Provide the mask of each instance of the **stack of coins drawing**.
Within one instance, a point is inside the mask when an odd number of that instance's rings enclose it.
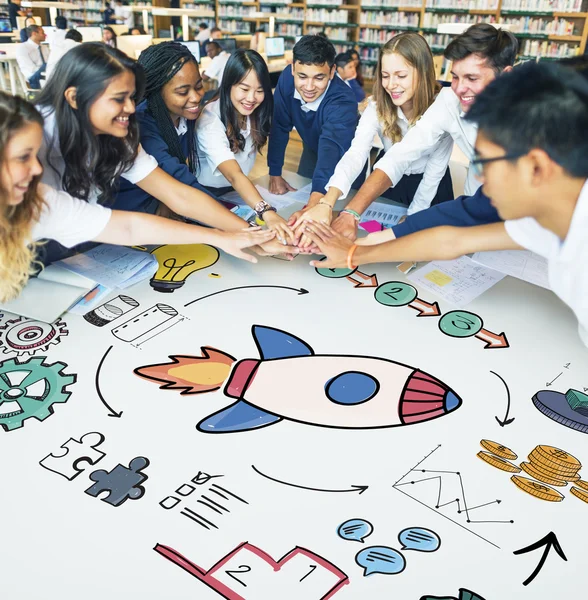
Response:
[[[579,460],[565,451],[555,447],[544,445],[537,446],[528,456],[528,462],[521,462],[519,466],[511,462],[517,459],[516,453],[499,443],[488,440],[481,440],[481,444],[485,451],[480,451],[477,456],[492,466],[499,469],[513,474],[510,478],[518,488],[535,497],[548,502],[561,502],[565,496],[551,486],[566,487],[570,482],[573,486],[570,493],[588,504],[588,482],[581,480],[579,473],[582,466]],[[517,475],[522,471],[534,479]]]

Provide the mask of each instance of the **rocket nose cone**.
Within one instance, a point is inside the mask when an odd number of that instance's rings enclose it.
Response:
[[[453,391],[449,390],[445,397],[445,408],[446,412],[450,412],[456,409],[461,405],[462,401]]]

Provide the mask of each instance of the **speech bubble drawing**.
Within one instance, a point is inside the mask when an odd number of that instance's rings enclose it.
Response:
[[[351,541],[356,541],[360,543],[364,543],[364,541],[373,531],[373,525],[368,521],[361,519],[351,519],[340,525],[336,533],[343,539]]]
[[[398,539],[402,545],[402,550],[413,550],[421,552],[434,552],[438,550],[441,544],[441,541],[438,535],[434,532],[427,529],[415,527],[405,529],[399,533]]]
[[[364,568],[364,577],[377,573],[389,575],[399,574],[406,568],[406,561],[401,553],[389,547],[377,546],[372,546],[362,550],[356,555],[355,560],[358,565]]]

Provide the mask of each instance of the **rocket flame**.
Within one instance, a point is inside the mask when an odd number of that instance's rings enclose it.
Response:
[[[230,374],[231,366],[237,359],[221,351],[208,347],[201,347],[202,357],[190,356],[169,356],[172,362],[137,367],[134,371],[140,377],[163,384],[159,389],[181,389],[181,395],[203,393],[218,390]]]

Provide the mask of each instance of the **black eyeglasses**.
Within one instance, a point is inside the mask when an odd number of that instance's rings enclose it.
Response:
[[[475,176],[481,177],[483,174],[483,168],[485,164],[497,161],[506,160],[515,160],[520,158],[526,154],[524,153],[512,153],[501,156],[489,158],[476,158],[470,161]]]

